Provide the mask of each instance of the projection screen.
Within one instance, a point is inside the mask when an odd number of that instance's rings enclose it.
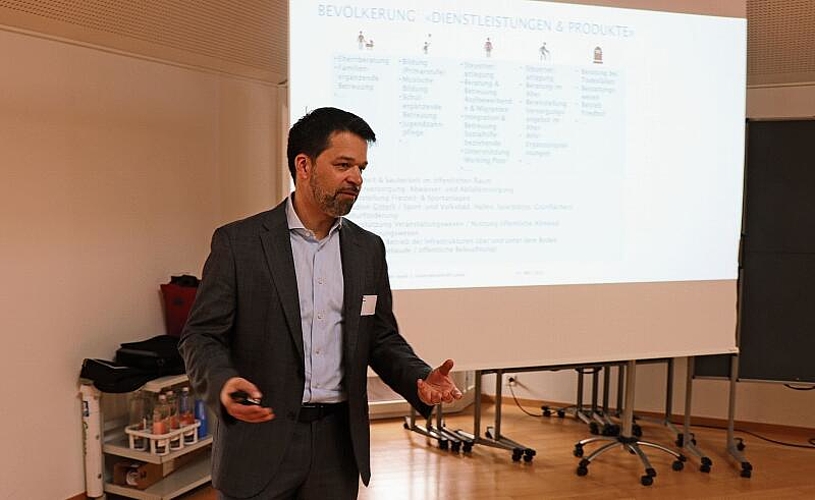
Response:
[[[290,2],[289,110],[292,123],[310,109],[332,105],[360,114],[376,131],[361,196],[348,218],[383,237],[386,244],[395,309],[402,333],[422,356],[433,364],[452,356],[460,369],[485,369],[684,356],[735,352],[736,286],[742,203],[746,77],[746,23],[743,2],[729,2],[731,12],[692,11],[695,3],[708,10],[711,2],[616,2],[616,6],[527,1],[363,1],[332,3],[300,0]],[[674,4],[684,12],[667,11]]]

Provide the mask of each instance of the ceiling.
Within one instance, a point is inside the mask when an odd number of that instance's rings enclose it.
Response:
[[[815,84],[815,0],[747,0],[748,36],[748,85]]]
[[[120,51],[171,62],[239,75],[274,83],[284,80],[287,74],[287,36],[288,2],[262,0],[117,0],[0,0],[0,24],[69,41],[90,44],[110,50]]]
[[[187,65],[259,79],[273,84],[285,80],[287,73],[287,32],[288,2],[263,0],[196,0],[194,9],[190,9],[190,0],[0,0],[0,25],[60,39]],[[748,36],[748,86],[765,86],[815,84],[815,0],[747,0]]]

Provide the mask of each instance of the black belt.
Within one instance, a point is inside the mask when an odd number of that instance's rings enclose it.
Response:
[[[309,423],[313,422],[340,411],[344,411],[347,407],[347,402],[342,402],[338,403],[305,403],[301,405],[298,415],[298,421],[302,423]]]

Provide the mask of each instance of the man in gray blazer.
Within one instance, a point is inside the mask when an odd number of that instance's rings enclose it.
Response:
[[[383,241],[345,218],[360,192],[368,145],[376,136],[364,119],[336,108],[319,108],[304,116],[290,129],[287,151],[288,165],[295,183],[295,193],[274,209],[216,229],[199,290],[179,344],[193,388],[218,416],[213,447],[213,484],[222,498],[254,498],[353,499],[358,495],[359,477],[367,485],[370,478],[367,366],[426,417],[434,404],[462,397],[449,376],[452,359],[433,369],[418,357],[398,331],[394,315]]]

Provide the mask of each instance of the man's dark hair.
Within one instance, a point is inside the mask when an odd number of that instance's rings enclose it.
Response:
[[[331,135],[337,132],[350,132],[371,143],[376,141],[375,134],[369,125],[360,117],[352,113],[332,107],[325,107],[315,109],[303,116],[291,127],[288,137],[287,151],[288,167],[292,178],[296,184],[295,157],[302,153],[314,159],[328,148]]]

